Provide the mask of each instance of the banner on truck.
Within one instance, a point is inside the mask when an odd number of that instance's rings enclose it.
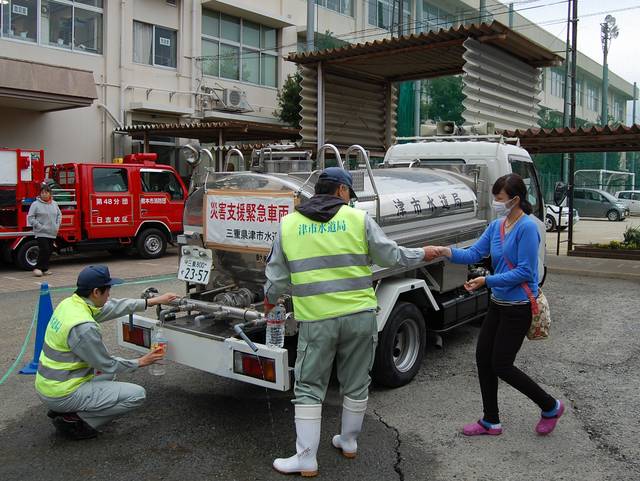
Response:
[[[294,210],[295,200],[293,192],[267,191],[257,192],[222,190],[208,190],[204,202],[204,210],[205,243],[208,247],[224,250],[257,253],[268,253],[279,230],[280,219]]]

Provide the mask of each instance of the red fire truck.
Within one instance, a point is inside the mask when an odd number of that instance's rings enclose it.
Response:
[[[171,166],[156,164],[157,154],[134,154],[125,156],[122,163],[69,163],[45,166],[43,150],[0,149],[0,247],[5,261],[13,262],[25,270],[33,269],[37,260],[38,247],[27,220],[28,211],[43,182],[49,185],[62,213],[62,222],[55,244],[56,251],[61,254],[92,250],[107,250],[111,252],[135,250],[144,258],[156,258],[163,255],[167,246],[183,228],[182,219],[187,190],[179,175]]]

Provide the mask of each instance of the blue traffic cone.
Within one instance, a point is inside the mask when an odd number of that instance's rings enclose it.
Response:
[[[20,374],[30,374],[35,375],[37,371],[39,359],[43,344],[46,330],[50,319],[53,313],[53,306],[48,284],[49,283],[43,283],[41,284],[37,315],[36,335],[34,347],[34,355],[32,361],[26,365],[20,372]]]

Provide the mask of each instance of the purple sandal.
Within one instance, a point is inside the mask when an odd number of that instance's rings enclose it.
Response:
[[[488,435],[498,435],[502,434],[502,428],[488,428],[483,425],[480,420],[476,422],[468,424],[463,427],[463,434],[467,436]]]
[[[546,417],[542,416],[540,420],[536,426],[535,431],[540,435],[548,435],[554,430],[559,419],[563,415],[565,408],[563,401],[559,401],[559,405],[557,413],[554,417]]]

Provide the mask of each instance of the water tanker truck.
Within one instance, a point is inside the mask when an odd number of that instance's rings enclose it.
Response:
[[[178,238],[181,251],[178,277],[185,281],[185,296],[158,311],[156,318],[135,315],[118,320],[118,344],[144,352],[149,349],[154,329],[161,323],[168,342],[167,359],[172,361],[235,380],[284,391],[292,386],[292,368],[296,354],[297,324],[290,298],[283,299],[286,310],[285,346],[281,348],[265,345],[265,316],[262,311],[266,260],[281,218],[311,197],[320,170],[331,162],[351,170],[358,199],[353,205],[370,213],[389,237],[404,246],[449,245],[464,247],[473,244],[495,215],[491,207],[493,182],[502,175],[515,171],[524,178],[535,215],[543,219],[544,206],[535,169],[529,154],[514,141],[498,136],[412,138],[410,142],[394,145],[386,153],[383,161],[373,169],[365,150],[357,144],[344,151],[344,160],[335,146],[327,144],[318,149],[317,160],[295,146],[274,146],[253,152],[246,165],[242,157],[233,171],[217,172],[199,166],[194,173],[184,213],[184,234]],[[483,272],[491,265],[461,266],[437,259],[412,268],[383,268],[373,265],[373,283],[379,306],[377,314],[379,339],[371,377],[381,385],[396,387],[408,383],[418,372],[425,352],[427,333],[440,343],[444,332],[483,317],[488,306],[490,292],[484,288],[469,294],[462,286],[473,270]],[[340,225],[327,223],[325,229],[341,229]]]

